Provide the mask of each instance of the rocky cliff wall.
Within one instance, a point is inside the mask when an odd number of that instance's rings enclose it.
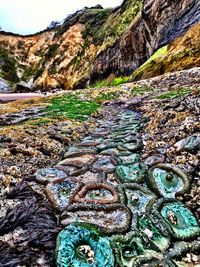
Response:
[[[90,78],[91,83],[98,79],[103,79],[107,77],[112,73],[116,75],[130,75],[133,71],[147,60],[153,53],[156,50],[160,47],[170,42],[185,32],[192,25],[200,21],[200,0],[144,0],[143,3],[142,15],[125,33],[116,44],[101,52],[97,57],[92,68]]]

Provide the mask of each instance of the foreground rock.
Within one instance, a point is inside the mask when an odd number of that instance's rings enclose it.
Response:
[[[108,101],[98,115],[83,124],[65,123],[30,129],[15,129],[1,137],[1,175],[0,262],[6,266],[30,266],[29,262],[34,262],[34,267],[65,266],[79,266],[83,263],[87,266],[111,267],[132,266],[157,266],[162,262],[164,266],[177,266],[182,263],[188,266],[196,266],[200,264],[199,189],[199,129],[199,89],[188,91],[174,91],[171,98],[170,91],[158,89],[153,92],[148,90],[140,97],[124,96],[112,101]],[[84,99],[91,92],[82,92]]]

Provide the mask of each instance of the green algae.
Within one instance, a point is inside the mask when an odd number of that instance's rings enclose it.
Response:
[[[178,88],[180,89],[169,91],[161,94],[156,98],[161,99],[173,99],[183,97],[191,94],[191,89],[189,88]]]
[[[54,118],[58,118],[62,119],[66,118],[78,120],[83,121],[85,120],[94,113],[100,108],[100,106],[97,102],[93,101],[86,101],[81,100],[78,96],[70,94],[67,94],[62,96],[56,97],[51,99],[50,102],[49,106],[44,109],[44,113],[45,111],[50,117]]]

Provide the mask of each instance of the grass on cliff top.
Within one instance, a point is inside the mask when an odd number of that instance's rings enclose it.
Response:
[[[102,80],[98,81],[90,86],[89,88],[100,88],[108,86],[116,86],[129,82],[129,77],[125,77],[127,76],[123,77],[117,77],[112,80],[113,81]]]
[[[144,68],[145,67],[150,63],[158,58],[162,57],[162,56],[166,55],[166,54],[168,50],[168,46],[167,45],[159,49],[145,62],[140,68]]]
[[[96,101],[88,100],[81,100],[78,96],[70,94],[66,94],[66,95],[61,96],[50,99],[49,106],[47,106],[44,110],[48,115],[50,118],[57,119],[73,119],[81,121],[85,120],[94,113],[100,108],[100,103],[99,105]]]
[[[168,45],[165,46],[157,50],[146,62],[133,72],[130,78],[132,80],[139,80],[143,78],[145,78],[145,73],[150,72],[153,70],[153,66],[155,69],[156,63],[159,64],[159,60],[161,60],[167,53],[168,49]]]

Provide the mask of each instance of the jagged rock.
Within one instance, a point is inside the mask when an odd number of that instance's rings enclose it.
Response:
[[[17,93],[26,93],[33,92],[34,88],[33,78],[32,78],[27,82],[21,81],[20,83],[16,84],[15,90],[13,90]]]
[[[0,93],[6,93],[10,91],[10,89],[9,85],[6,81],[1,78],[0,79]]]

